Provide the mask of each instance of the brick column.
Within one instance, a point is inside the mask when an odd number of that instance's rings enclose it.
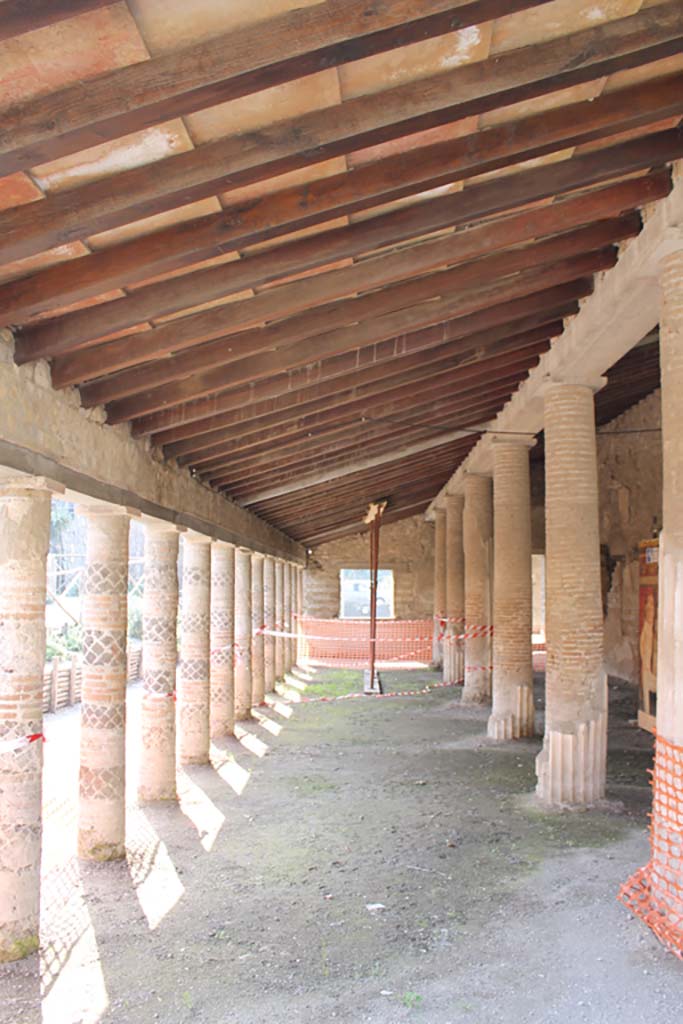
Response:
[[[269,632],[274,630],[275,626],[275,563],[272,557],[265,557],[264,562],[264,624]],[[264,637],[264,669],[265,693],[273,692],[275,683],[275,638],[267,633]]]
[[[79,509],[87,520],[87,560],[81,599],[83,638],[80,749],[80,796],[78,850],[81,857],[100,861],[124,858],[125,854],[125,736],[127,665],[126,656],[129,516],[125,511],[102,505]]]
[[[464,685],[462,703],[479,704],[489,703],[491,696],[491,637],[492,533],[493,529],[492,482],[490,477],[470,474],[465,477],[465,496],[463,518],[463,537],[465,568],[465,604]]]
[[[508,740],[533,735],[534,721],[532,646],[531,506],[530,501],[529,446],[523,441],[500,439],[493,444],[494,468],[494,527],[493,646],[492,713],[488,721],[488,736],[497,740]]]
[[[461,681],[463,677],[462,643],[455,638],[464,631],[464,560],[463,537],[463,517],[464,497],[459,494],[449,494],[446,498],[446,610],[448,621],[444,643],[444,681],[449,682]]]
[[[263,554],[253,553],[251,567],[252,577],[251,609],[252,629],[252,687],[251,702],[252,706],[257,706],[263,703],[265,692],[265,655],[263,630],[264,624],[264,560]]]
[[[233,545],[222,541],[213,541],[211,559],[210,635],[210,735],[213,740],[232,735],[234,730],[234,645],[235,550]]]
[[[285,562],[283,566],[283,629],[286,634],[291,634],[292,630],[291,567],[290,562]],[[284,668],[285,672],[289,672],[292,664],[292,643],[291,636],[288,635],[284,637],[283,646],[284,656]]]
[[[280,633],[284,630],[284,563],[278,559],[275,562],[275,630]],[[283,637],[279,635],[275,638],[275,673],[277,681],[283,679],[285,670],[284,665],[284,644]]]
[[[303,641],[302,643],[303,627],[302,621],[303,615],[303,590],[304,570],[301,566],[296,568],[296,611],[297,615],[296,626],[297,637],[296,644],[296,663],[301,664],[303,660]]]
[[[251,657],[252,620],[251,615],[251,551],[238,547],[235,552],[235,603],[234,626],[235,637],[234,644],[235,721],[250,719],[252,702]]]
[[[209,764],[210,734],[210,594],[211,572],[211,539],[205,535],[193,533],[183,536],[183,547],[180,664],[177,707],[178,711],[178,746],[179,760],[182,765]]]
[[[39,942],[40,861],[42,822],[41,812],[43,671],[45,660],[45,624],[46,564],[49,542],[51,496],[44,480],[28,477],[4,482],[0,488],[0,962],[18,959],[37,950]]]
[[[550,384],[546,392],[544,417],[546,490],[546,634],[547,638],[546,675],[546,717],[544,746],[536,761],[538,798],[549,805],[588,805],[603,797],[605,785],[607,706],[606,678],[603,669],[603,624],[600,565],[597,463],[593,392],[591,387],[571,384]]]
[[[143,607],[143,693],[141,713],[141,755],[138,794],[140,801],[171,800],[176,799],[176,708],[175,699],[177,659],[178,571],[178,532],[175,526],[161,522],[147,521],[145,525],[145,553]]]
[[[443,662],[443,645],[440,639],[443,629],[442,621],[446,615],[446,513],[444,508],[436,508],[435,513],[434,556],[434,623],[432,661],[433,667],[440,667]]]

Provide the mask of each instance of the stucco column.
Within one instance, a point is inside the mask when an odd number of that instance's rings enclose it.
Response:
[[[290,639],[290,668],[297,664],[297,640],[296,636],[297,630],[297,567],[293,562],[290,566],[291,618],[291,631],[293,635]]]
[[[183,557],[180,631],[181,635],[178,695],[178,746],[179,760],[182,765],[209,764],[210,732],[210,595],[211,573],[211,538],[194,532],[183,536]]]
[[[263,703],[265,692],[265,657],[263,629],[265,624],[264,619],[264,558],[263,554],[253,553],[252,558],[252,601],[251,605],[252,625],[252,706],[257,706]]]
[[[443,662],[443,646],[441,638],[444,626],[443,621],[446,615],[446,511],[442,508],[435,508],[434,558],[434,623],[432,661],[433,667],[440,667]]]
[[[464,561],[463,538],[463,517],[464,497],[460,494],[449,494],[446,498],[446,610],[448,621],[444,643],[444,682],[455,682],[463,679],[462,643],[456,639],[463,632],[464,620]]]
[[[79,510],[87,520],[87,558],[81,600],[83,639],[80,749],[80,796],[78,849],[80,857],[99,861],[123,858],[125,854],[125,737],[127,662],[127,608],[129,515],[123,510],[104,505],[86,507]]]
[[[493,510],[492,505],[492,481],[490,477],[470,474],[465,477],[465,494],[463,518],[463,537],[465,568],[465,604],[464,685],[462,703],[485,704],[491,700],[491,615]]]
[[[264,622],[267,631],[264,637],[264,671],[265,693],[273,692],[275,683],[275,639],[271,632],[275,630],[275,563],[272,557],[267,556],[264,560]]]
[[[235,721],[241,721],[251,717],[252,695],[251,666],[252,647],[251,590],[251,551],[238,547],[235,552],[235,572],[234,657],[235,705]]]
[[[529,445],[523,441],[500,439],[493,444],[494,474],[493,480],[494,498],[493,667],[492,689],[493,707],[488,723],[488,736],[499,741],[534,735],[532,644],[531,508],[530,503]]]
[[[18,959],[37,950],[39,942],[40,861],[42,824],[41,795],[43,753],[42,730],[43,673],[45,653],[46,562],[49,544],[51,496],[44,480],[28,477],[5,482],[0,487],[0,962]]]
[[[234,728],[234,606],[235,589],[234,566],[235,560],[234,545],[221,541],[213,541],[211,553],[210,640],[210,735],[213,740],[232,735]]]
[[[284,668],[285,672],[289,672],[292,664],[292,640],[291,636],[292,628],[291,576],[292,567],[288,561],[283,564],[283,629],[286,635],[284,638],[283,648],[284,652]]]
[[[296,598],[297,624],[296,659],[297,664],[301,664],[304,658],[303,641],[303,624],[302,620],[303,616],[303,601],[304,571],[303,567],[298,567],[296,571],[296,587],[297,585]]]
[[[277,633],[281,634],[284,629],[284,563],[278,558],[275,562],[275,628]],[[284,638],[278,634],[275,639],[275,674],[278,681],[284,677]]]
[[[546,389],[544,420],[546,495],[546,640],[546,714],[544,746],[536,761],[538,798],[549,805],[588,805],[604,796],[606,755],[607,691],[603,662],[603,619],[601,594],[597,463],[593,389],[584,385],[553,383]]]
[[[179,530],[171,524],[150,521],[145,523],[145,549],[143,605],[143,680],[144,688],[141,711],[141,754],[138,793],[140,801],[173,800],[176,796],[176,711],[175,696],[177,661],[178,569]]]

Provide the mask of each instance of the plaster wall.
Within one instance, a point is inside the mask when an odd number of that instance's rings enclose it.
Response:
[[[638,547],[640,541],[649,538],[662,524],[662,472],[660,391],[658,390],[598,430],[600,531],[605,619],[605,666],[608,673],[636,683],[639,675],[638,640],[638,594],[639,580]],[[610,431],[621,432],[609,437]]]
[[[393,570],[394,576],[395,617],[399,619],[431,618],[433,613],[433,569],[434,525],[419,515],[382,527],[380,542],[380,568]],[[339,616],[339,571],[343,568],[368,568],[370,563],[369,534],[364,533],[330,542],[315,548],[308,560],[308,566],[304,576],[304,614],[317,617],[330,618]]]

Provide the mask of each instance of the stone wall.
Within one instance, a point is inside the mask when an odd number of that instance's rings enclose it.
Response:
[[[654,527],[662,528],[662,468],[661,435],[657,429],[661,424],[660,392],[658,390],[600,429],[598,439],[600,512],[600,532],[603,572],[603,596],[605,604],[605,660],[607,672],[636,683],[639,675],[638,630],[639,542],[652,536]],[[609,431],[634,431],[610,436]]]
[[[395,617],[400,619],[431,618],[433,613],[433,560],[434,526],[420,515],[382,527],[380,542],[380,568],[393,570],[394,576]],[[369,533],[339,539],[317,547],[309,557],[307,570],[304,576],[304,613],[316,617],[330,618],[339,616],[339,571],[343,568],[369,568]]]

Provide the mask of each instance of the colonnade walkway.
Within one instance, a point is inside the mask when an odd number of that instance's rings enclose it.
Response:
[[[633,690],[611,684],[608,796],[613,803],[600,810],[558,814],[541,811],[532,799],[540,738],[493,744],[485,735],[488,709],[460,705],[460,689],[437,689],[423,696],[299,704],[277,697],[236,730],[241,735],[212,745],[212,766],[183,768],[179,777],[179,804],[135,806],[141,688],[128,690],[128,860],[101,864],[76,861],[77,708],[46,717],[41,999],[35,957],[0,966],[0,1024],[246,1024],[314,1022],[393,1024],[406,1020],[440,1024],[562,1021],[630,1024],[679,1022],[683,991],[680,964],[615,901],[619,886],[648,855],[650,737],[627,724],[633,713]],[[341,693],[360,684],[360,672],[312,669],[290,677],[292,692]],[[432,671],[385,673],[386,690],[417,689],[439,679]],[[536,676],[536,701],[542,701],[542,677]]]

